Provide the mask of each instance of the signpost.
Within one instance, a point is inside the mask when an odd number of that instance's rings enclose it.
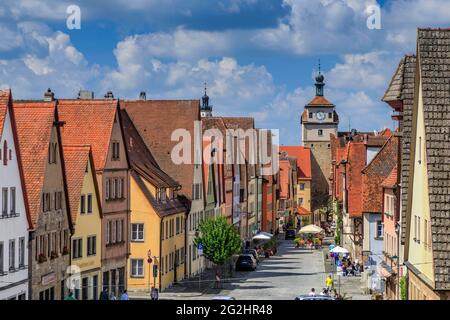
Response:
[[[201,271],[202,273],[201,266],[201,256],[203,256],[203,248],[204,250],[203,244],[199,243],[197,246],[197,252],[200,257],[199,264],[200,264],[199,277],[199,289],[201,289]]]
[[[148,287],[150,293],[151,291],[151,280],[150,269],[152,268],[150,268],[152,261],[151,250],[148,250],[147,256],[148,256],[147,260],[149,268]]]

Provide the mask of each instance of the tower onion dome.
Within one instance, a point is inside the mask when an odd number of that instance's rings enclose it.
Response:
[[[321,75],[320,71],[317,77],[316,75],[316,82],[319,83],[323,83],[324,81],[324,77],[322,73]]]

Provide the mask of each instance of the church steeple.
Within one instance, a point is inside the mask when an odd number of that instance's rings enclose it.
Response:
[[[316,84],[315,82],[316,90],[316,96],[324,96],[324,88],[325,84],[324,81],[324,77],[321,73],[321,64],[319,59],[319,73],[317,77],[316,78]]]
[[[201,116],[202,117],[212,117],[212,106],[209,105],[209,97],[207,94],[207,86],[206,82],[204,83],[205,89],[204,87],[205,92],[203,97],[202,97]]]

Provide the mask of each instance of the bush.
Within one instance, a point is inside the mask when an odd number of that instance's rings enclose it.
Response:
[[[407,300],[406,283],[406,277],[404,276],[400,278],[399,286],[400,288],[400,299],[403,300]]]

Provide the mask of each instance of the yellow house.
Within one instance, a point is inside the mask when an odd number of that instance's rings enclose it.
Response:
[[[442,90],[448,79],[444,74],[450,67],[447,57],[450,38],[450,30],[432,29],[418,29],[418,48],[416,64],[410,158],[409,168],[408,200],[406,212],[405,263],[407,268],[408,290],[408,300],[450,300],[450,279],[448,271],[448,258],[450,251],[450,240],[448,236],[448,222],[450,191],[448,187],[448,180],[450,169],[448,165],[450,145],[448,138],[448,121],[450,114],[449,93]],[[434,59],[428,59],[432,54]]]
[[[175,282],[183,279],[185,272],[185,217],[186,208],[178,198],[177,191],[181,186],[161,170],[124,110],[122,110],[123,116],[122,124],[128,151],[131,168],[130,175],[130,190],[131,230],[130,256],[128,262],[128,290],[133,291],[149,291],[153,286],[163,291]],[[155,274],[155,264],[157,269]]]
[[[90,146],[74,146],[64,145],[64,161],[68,187],[69,201],[75,231],[71,238],[71,257],[72,273],[79,274],[81,278],[77,280],[75,292],[76,298],[80,300],[98,300],[101,286],[101,248],[102,214],[96,177],[95,169]]]

